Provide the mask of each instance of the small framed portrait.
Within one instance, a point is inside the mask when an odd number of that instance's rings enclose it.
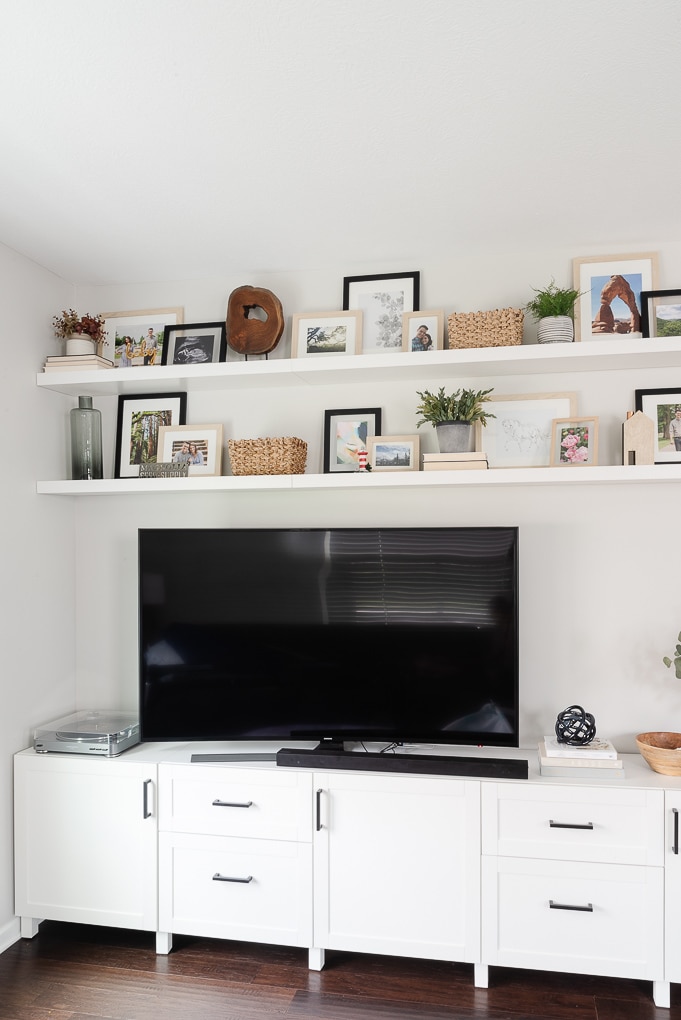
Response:
[[[394,353],[402,350],[402,316],[404,312],[417,311],[419,307],[420,272],[409,272],[345,277],[343,288],[343,309],[361,310],[363,314],[363,331],[362,352],[371,354]]]
[[[681,388],[660,388],[656,389],[635,389],[635,407],[655,423],[655,445],[654,460],[655,464],[674,463],[681,463]]]
[[[186,419],[187,392],[174,392],[132,396],[120,395],[118,401],[114,472],[114,478],[139,477],[141,463],[157,463],[160,427],[184,424]]]
[[[362,312],[345,310],[331,313],[316,313],[294,314],[292,318],[292,356],[300,358],[307,357],[319,358],[327,356],[352,355],[362,353]]]
[[[552,420],[551,465],[564,467],[593,466],[597,464],[598,442],[598,425],[599,419],[595,417],[572,417]]]
[[[367,442],[368,454],[368,462],[372,470],[379,472],[412,471],[419,470],[420,458],[420,437],[415,435],[405,436],[379,436],[369,437]]]
[[[359,470],[359,452],[368,451],[368,440],[381,432],[381,408],[360,408],[354,409],[325,410],[324,426],[323,473],[355,472]]]
[[[640,338],[644,335],[641,322],[642,292],[652,290],[657,284],[658,260],[657,253],[647,253],[579,258],[573,259],[574,288],[579,294],[575,308],[575,340],[585,341],[603,339],[614,339],[623,337]]]
[[[188,476],[215,476],[221,474],[223,424],[190,425],[162,426],[159,430],[158,461],[175,464],[188,464]]]
[[[681,336],[681,288],[673,290],[641,291],[641,326],[643,338],[652,338],[677,337]]]
[[[435,350],[442,350],[444,345],[444,310],[432,310],[431,311],[405,312],[402,317],[402,350],[412,352],[427,352]]]
[[[183,308],[175,307],[132,311],[110,312],[102,313],[110,341],[113,337],[114,346],[113,359],[115,368],[136,367],[152,367],[162,364],[165,329],[167,325],[175,325],[183,321]]]
[[[178,325],[167,325],[164,330],[164,339],[161,364],[166,365],[180,365],[189,367],[224,361],[226,357],[226,322],[213,322]]]

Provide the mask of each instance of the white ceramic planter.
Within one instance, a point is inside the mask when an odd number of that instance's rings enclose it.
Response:
[[[78,334],[67,338],[65,347],[66,349],[66,355],[72,355],[95,354],[95,345],[91,338],[83,334]]]
[[[538,343],[574,342],[574,323],[571,317],[567,316],[554,316],[540,319],[538,324],[537,335]]]

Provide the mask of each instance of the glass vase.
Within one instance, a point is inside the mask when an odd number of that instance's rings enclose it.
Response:
[[[103,475],[102,456],[102,435],[101,412],[92,406],[92,396],[78,396],[78,408],[73,408],[70,413],[72,480],[102,479]]]

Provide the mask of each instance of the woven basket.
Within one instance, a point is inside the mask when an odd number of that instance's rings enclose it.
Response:
[[[301,474],[305,472],[307,453],[307,443],[299,438],[287,437],[285,438],[269,438],[249,440],[228,440],[228,448],[233,475],[272,475]]]
[[[681,775],[681,733],[664,731],[660,732],[650,732],[639,734],[636,738],[638,749],[652,770],[661,774],[676,776]]]
[[[506,308],[491,311],[468,313],[453,313],[448,316],[448,348],[475,348],[514,345],[522,344],[524,316],[523,309]]]

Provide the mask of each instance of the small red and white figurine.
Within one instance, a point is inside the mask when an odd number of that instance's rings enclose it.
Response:
[[[362,471],[367,471],[367,464],[368,452],[365,450],[361,450],[358,452],[359,470]]]

